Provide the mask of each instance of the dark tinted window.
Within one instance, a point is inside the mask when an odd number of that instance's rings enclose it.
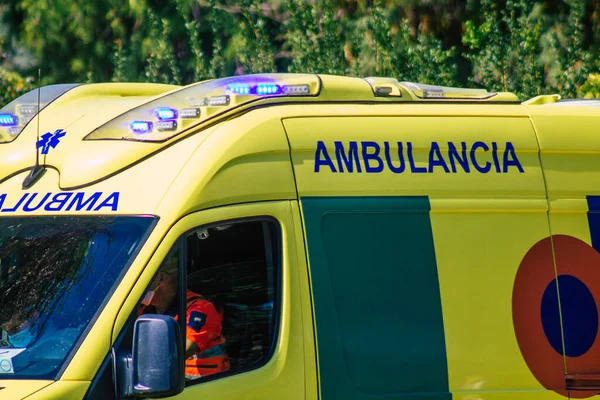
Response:
[[[273,346],[276,320],[276,286],[279,260],[279,249],[274,222],[257,221],[223,225],[198,231],[188,237],[188,289],[201,294],[212,301],[223,314],[223,331],[232,371],[249,369],[266,361]]]

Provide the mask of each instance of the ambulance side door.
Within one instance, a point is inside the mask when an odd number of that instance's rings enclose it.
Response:
[[[184,282],[179,284],[179,291],[190,290],[210,301],[223,316],[222,331],[225,340],[224,347],[229,359],[229,370],[208,373],[200,363],[200,375],[190,376],[190,361],[186,359],[186,386],[182,393],[174,397],[180,399],[200,399],[231,400],[245,398],[304,400],[311,397],[305,390],[315,391],[316,381],[304,373],[308,363],[314,372],[314,351],[310,351],[312,332],[310,316],[304,316],[302,300],[308,301],[308,296],[299,292],[307,289],[303,250],[302,233],[299,229],[299,210],[295,201],[273,201],[251,204],[220,207],[194,213],[181,219],[170,229],[123,306],[115,327],[117,333],[134,318],[146,291],[167,257],[175,252],[183,258],[186,270]],[[201,316],[195,319],[199,332],[205,317]],[[117,352],[128,351],[121,345]],[[117,343],[127,341],[117,336]],[[308,317],[308,325],[303,321]],[[199,354],[200,362],[204,356]]]
[[[511,399],[517,389],[521,399],[559,399],[564,388],[564,360],[561,353],[550,353],[540,358],[534,346],[543,330],[537,305],[528,301],[530,268],[545,282],[535,295],[541,297],[547,283],[555,279],[547,215],[547,203],[536,138],[529,119],[518,106],[422,105],[390,106],[320,106],[314,117],[290,118],[283,121],[289,139],[305,229],[316,325],[320,391],[324,399],[396,399],[407,394],[418,399]],[[534,372],[535,364],[544,364],[542,373]],[[550,306],[558,313],[558,302]]]

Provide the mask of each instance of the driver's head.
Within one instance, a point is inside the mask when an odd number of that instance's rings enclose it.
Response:
[[[166,308],[176,295],[177,294],[178,272],[179,257],[177,252],[173,252],[168,255],[156,276],[150,285],[150,292],[153,293],[152,297],[149,303],[159,308]]]
[[[164,261],[160,272],[166,276],[175,278],[176,280],[179,264],[179,259],[178,252],[170,252]]]

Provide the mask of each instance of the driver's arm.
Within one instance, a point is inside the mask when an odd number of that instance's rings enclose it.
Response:
[[[203,351],[210,347],[221,335],[222,328],[221,323],[221,318],[215,307],[210,301],[205,300],[201,300],[194,303],[188,308],[186,318],[186,356]]]
[[[197,344],[188,338],[186,338],[186,359],[195,353],[199,352],[199,348]]]

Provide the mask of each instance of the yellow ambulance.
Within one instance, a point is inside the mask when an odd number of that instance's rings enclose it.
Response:
[[[0,110],[0,399],[120,399],[173,397],[178,399],[259,400],[481,400],[589,398],[600,394],[600,101],[564,100],[553,94],[522,102],[513,94],[425,85],[388,78],[357,78],[307,74],[259,74],[211,80],[183,87],[158,84],[116,83],[48,86],[29,92]]]

